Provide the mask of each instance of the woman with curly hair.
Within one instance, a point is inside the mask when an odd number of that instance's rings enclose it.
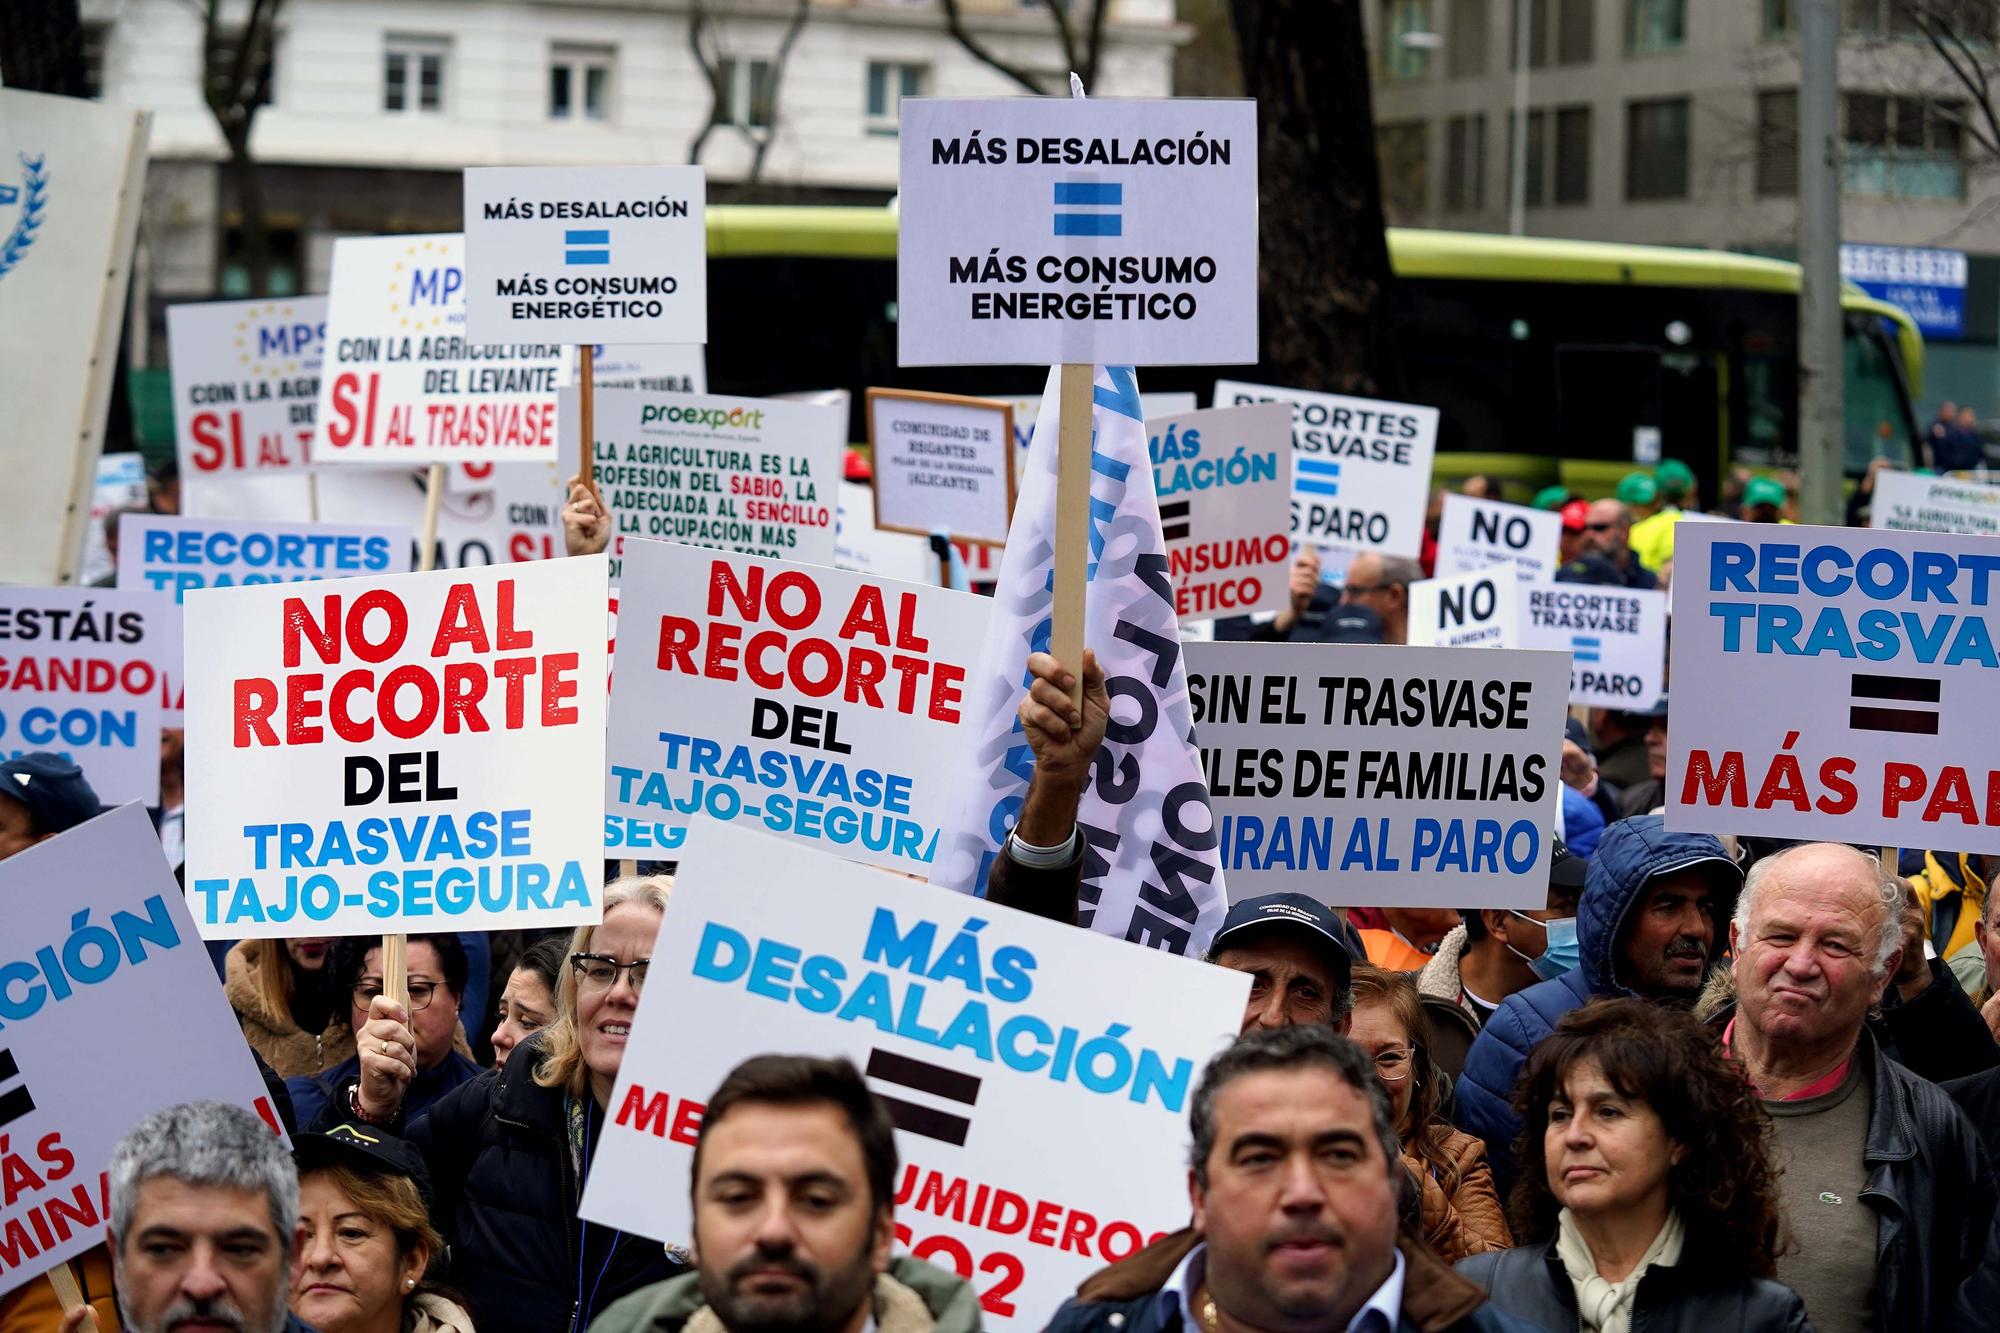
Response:
[[[1389,1100],[1405,1165],[1421,1186],[1421,1234],[1431,1249],[1448,1262],[1513,1244],[1481,1139],[1454,1129],[1442,1114],[1445,1080],[1432,1059],[1429,1023],[1413,976],[1356,963],[1351,982],[1353,1001],[1350,1035],[1374,1061],[1377,1079]]]
[[[1770,1124],[1743,1072],[1691,1016],[1628,998],[1595,1002],[1573,1011],[1532,1051],[1514,1094],[1524,1124],[1514,1149],[1520,1170],[1512,1198],[1516,1234],[1529,1239],[1522,1249],[1469,1257],[1458,1270],[1487,1288],[1496,1308],[1552,1330],[1574,1328],[1589,1333],[1742,1330],[1806,1333],[1813,1328],[1798,1294],[1772,1279],[1781,1223],[1769,1153]]]

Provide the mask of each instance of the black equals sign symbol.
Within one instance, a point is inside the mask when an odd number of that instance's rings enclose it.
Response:
[[[1160,512],[1163,523],[1163,538],[1168,541],[1183,540],[1188,539],[1190,532],[1188,521],[1190,506],[1189,501],[1184,500],[1161,504]]]
[[[35,1110],[35,1103],[27,1087],[23,1084],[0,1092],[0,1125],[5,1125]],[[18,1065],[10,1051],[0,1049],[0,1086],[12,1082],[19,1077]]]
[[[978,1077],[878,1049],[871,1049],[866,1073],[870,1079],[971,1106],[975,1105],[981,1082]],[[876,1090],[897,1128],[962,1147],[970,1129],[970,1119],[947,1111]]]
[[[1939,733],[1941,681],[1934,679],[1887,676],[1857,673],[1852,677],[1850,729],[1933,735]],[[1929,710],[1885,707],[1862,700],[1933,705]]]

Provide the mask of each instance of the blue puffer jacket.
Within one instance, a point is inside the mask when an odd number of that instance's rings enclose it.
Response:
[[[1721,955],[1727,944],[1727,924],[1741,886],[1741,872],[1712,835],[1666,832],[1662,816],[1634,816],[1614,823],[1605,832],[1590,862],[1586,886],[1579,900],[1577,928],[1581,962],[1577,969],[1509,996],[1491,1016],[1469,1050],[1456,1086],[1459,1127],[1485,1140],[1497,1176],[1511,1175],[1511,1147],[1520,1122],[1512,1107],[1512,1091],[1529,1052],[1565,1014],[1591,1000],[1633,994],[1615,978],[1615,963],[1627,916],[1649,882],[1660,875],[1692,867],[1710,868],[1718,894],[1711,960]]]

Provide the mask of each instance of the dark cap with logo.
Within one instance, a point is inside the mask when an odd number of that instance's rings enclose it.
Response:
[[[37,823],[51,833],[61,833],[103,813],[102,803],[76,763],[50,752],[31,752],[0,763],[0,792],[26,806]]]
[[[301,1173],[323,1166],[341,1165],[368,1175],[395,1175],[411,1178],[427,1207],[432,1199],[432,1187],[422,1154],[409,1142],[380,1128],[345,1120],[323,1133],[302,1133],[293,1138],[293,1153]]]
[[[1344,995],[1350,990],[1352,959],[1343,941],[1343,923],[1331,908],[1302,893],[1271,893],[1241,900],[1231,905],[1210,946],[1210,955],[1234,946],[1252,932],[1286,932],[1298,936],[1327,962],[1338,992]]]
[[[1562,838],[1555,838],[1552,844],[1549,868],[1549,883],[1553,886],[1581,892],[1587,881],[1588,864],[1587,859],[1570,852]]]

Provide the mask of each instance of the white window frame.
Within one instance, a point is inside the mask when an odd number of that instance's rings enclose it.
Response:
[[[871,60],[867,61],[864,71],[863,108],[864,131],[871,135],[894,137],[900,133],[900,102],[904,96],[925,96],[931,83],[932,69],[927,63],[903,60]],[[879,112],[870,108],[869,98],[877,69],[883,70],[884,105]],[[915,90],[905,90],[906,74],[916,71]]]
[[[389,34],[384,37],[383,50],[381,109],[387,115],[443,115],[448,111],[450,98],[450,62],[452,43],[450,37],[416,34]],[[438,70],[438,104],[434,107],[423,107],[420,88],[423,59],[435,56]],[[402,107],[389,106],[389,63],[399,59],[402,63]]]
[[[610,124],[615,120],[614,105],[616,90],[617,47],[608,44],[554,43],[550,49],[548,66],[550,74],[548,117],[553,122]],[[565,67],[569,73],[569,107],[561,112],[554,106],[553,71]],[[601,70],[603,78],[602,107],[597,114],[590,113],[588,96],[589,74],[592,70]]]

